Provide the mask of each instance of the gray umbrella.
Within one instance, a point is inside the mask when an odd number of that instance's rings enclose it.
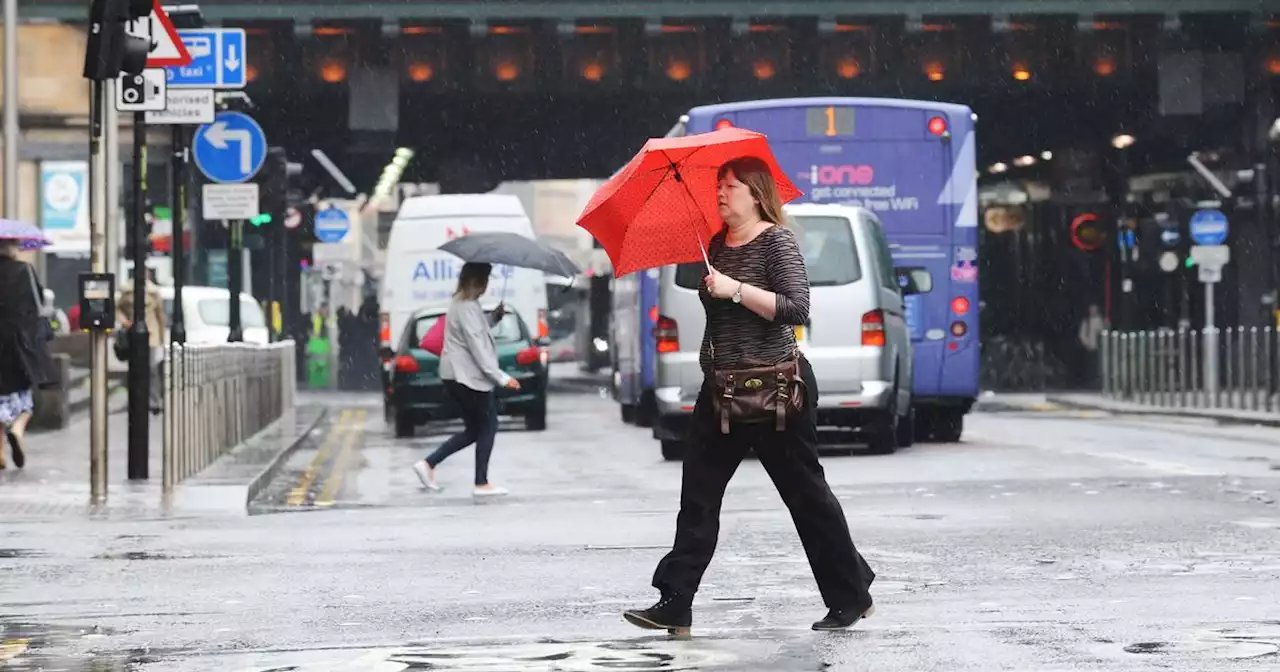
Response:
[[[466,235],[449,241],[437,248],[455,255],[468,263],[484,263],[539,270],[554,275],[572,278],[582,272],[564,253],[541,242],[515,233],[491,232]]]

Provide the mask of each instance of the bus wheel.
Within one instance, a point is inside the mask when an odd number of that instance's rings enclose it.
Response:
[[[960,441],[963,432],[964,420],[964,413],[958,410],[951,410],[940,413],[936,420],[935,428],[937,440],[942,442],[951,443],[955,443]]]

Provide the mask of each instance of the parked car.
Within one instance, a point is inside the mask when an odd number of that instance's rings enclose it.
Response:
[[[436,322],[447,312],[448,304],[442,303],[418,310],[409,317],[390,367],[384,401],[398,438],[413,437],[417,426],[427,422],[461,418],[458,409],[446,392],[439,374],[439,357],[421,348],[422,339]],[[508,312],[492,329],[501,368],[522,384],[519,391],[497,387],[499,416],[523,417],[526,429],[538,431],[546,429],[548,364],[548,354],[517,312]],[[487,315],[491,314],[498,301],[481,301]]]

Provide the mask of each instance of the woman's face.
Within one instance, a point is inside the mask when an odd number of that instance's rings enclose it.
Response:
[[[748,186],[738,179],[730,170],[718,183],[717,190],[719,215],[728,223],[739,222],[750,218],[754,215],[756,208],[756,202]]]

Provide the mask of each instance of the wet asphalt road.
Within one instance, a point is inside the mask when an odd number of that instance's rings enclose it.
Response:
[[[694,639],[679,642],[632,628],[619,617],[622,608],[651,603],[650,573],[672,539],[681,465],[662,461],[646,430],[621,425],[614,404],[592,394],[555,397],[547,432],[527,433],[516,425],[500,434],[490,474],[514,494],[477,505],[470,496],[472,453],[460,453],[439,469],[445,492],[424,493],[407,467],[442,436],[391,439],[377,397],[334,397],[329,420],[293,458],[251,516],[98,521],[15,519],[0,526],[0,667],[9,670],[355,671],[360,670],[1007,670],[1274,670],[1280,658],[1280,431],[1063,411],[972,415],[963,444],[922,444],[892,456],[829,455],[823,461],[861,549],[877,571],[877,615],[847,633],[814,633],[807,626],[824,612],[789,517],[758,462],[742,465],[725,501],[720,547],[695,606]]]

